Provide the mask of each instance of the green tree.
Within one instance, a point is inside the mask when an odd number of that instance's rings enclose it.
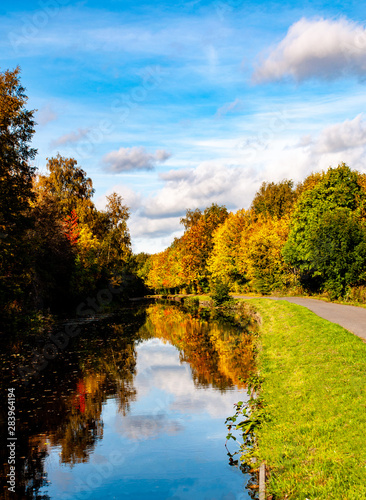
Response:
[[[113,193],[107,197],[108,202],[106,208],[106,212],[108,222],[103,243],[104,249],[104,263],[110,271],[120,273],[125,266],[132,255],[131,248],[131,240],[129,230],[127,225],[127,221],[129,217],[129,210],[127,206],[123,204],[123,200],[121,196],[116,193]]]
[[[34,131],[35,122],[33,118],[34,110],[30,111],[26,109],[27,97],[25,93],[25,88],[21,85],[19,77],[20,70],[18,66],[14,71],[8,70],[0,74],[0,303],[5,304],[22,297],[22,290],[29,279],[29,274],[23,271],[27,268],[25,260],[28,252],[25,246],[24,236],[26,231],[30,226],[29,208],[32,197],[32,182],[35,168],[29,163],[35,158],[36,150],[30,146]]]
[[[320,287],[329,286],[329,278],[331,270],[326,271],[325,264],[329,267],[336,265],[333,259],[344,258],[344,266],[348,267],[352,264],[341,254],[345,248],[353,248],[352,245],[358,245],[358,237],[354,239],[354,243],[348,242],[338,246],[335,240],[331,245],[329,238],[337,238],[336,226],[340,230],[339,225],[342,220],[354,228],[357,220],[362,221],[365,217],[366,204],[365,175],[351,169],[343,163],[336,168],[329,168],[325,175],[310,189],[303,192],[298,200],[292,217],[291,228],[288,240],[283,249],[284,260],[295,269],[299,274],[301,282],[307,287],[315,289]],[[320,254],[315,248],[315,242],[325,253],[324,244],[320,244],[319,234],[325,235],[327,224],[331,230],[329,236],[325,239],[327,248],[332,250],[330,259],[319,259]],[[339,290],[345,290],[345,282],[342,276],[346,277],[346,281],[350,279],[350,275],[344,270],[339,275],[339,285],[335,286]],[[344,208],[343,212],[337,212],[337,220],[328,217],[333,211]],[[354,259],[357,253],[352,252]],[[334,250],[338,247],[338,253]],[[334,290],[335,285],[331,285]]]
[[[366,279],[366,232],[365,221],[347,208],[339,207],[330,212],[326,212],[320,215],[309,241],[308,250],[308,258],[311,259],[313,276],[320,276],[324,289],[329,292],[333,299],[344,295],[348,287],[364,283]]]

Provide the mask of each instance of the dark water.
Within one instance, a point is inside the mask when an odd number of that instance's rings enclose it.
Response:
[[[157,499],[243,500],[250,497],[245,489],[247,479],[238,468],[229,466],[225,440],[226,433],[225,418],[233,413],[233,403],[246,398],[246,392],[241,379],[246,377],[251,367],[252,352],[249,338],[234,325],[218,319],[210,319],[207,314],[189,313],[174,305],[154,304],[126,311],[118,317],[80,326],[80,333],[41,370],[30,378],[27,385],[19,381],[18,368],[33,359],[32,349],[41,352],[46,340],[28,337],[26,341],[22,337],[11,346],[3,346],[1,392],[6,395],[7,387],[14,387],[16,395],[16,471],[17,495],[3,489],[3,498],[56,499]],[[1,423],[4,430],[2,443],[6,443],[6,407],[3,403]],[[7,449],[2,447],[1,464],[7,461]],[[235,443],[229,447],[235,452]],[[6,465],[2,472],[9,472]]]

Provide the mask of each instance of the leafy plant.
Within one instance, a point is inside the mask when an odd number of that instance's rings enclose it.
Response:
[[[231,300],[230,292],[230,288],[228,284],[220,280],[215,280],[217,281],[214,281],[211,287],[212,291],[211,296],[214,302],[214,306],[219,306],[228,301]]]

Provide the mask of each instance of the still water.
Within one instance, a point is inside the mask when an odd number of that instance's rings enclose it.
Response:
[[[26,386],[18,381],[15,385],[17,400],[17,478],[18,498],[41,499],[62,499],[205,500],[244,500],[250,498],[245,488],[248,478],[238,469],[229,465],[225,441],[226,433],[225,418],[233,414],[233,403],[247,398],[243,381],[250,371],[252,352],[249,336],[243,335],[238,327],[221,319],[212,319],[207,312],[186,311],[175,305],[152,304],[123,312],[119,317],[82,327],[78,337]],[[24,352],[34,347],[21,340],[12,349],[13,366],[4,379],[14,375],[15,362],[24,358]],[[5,491],[5,498],[16,498]],[[230,449],[236,451],[233,440]]]

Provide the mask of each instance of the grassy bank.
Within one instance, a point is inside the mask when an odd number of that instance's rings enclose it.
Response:
[[[340,327],[318,317],[305,308],[284,301],[254,300],[250,302],[258,311],[262,318],[258,367],[263,378],[261,394],[263,398],[267,418],[257,432],[259,461],[265,461],[271,472],[267,483],[268,495],[274,495],[274,499],[309,499],[360,500],[366,498],[366,344],[356,336]]]

